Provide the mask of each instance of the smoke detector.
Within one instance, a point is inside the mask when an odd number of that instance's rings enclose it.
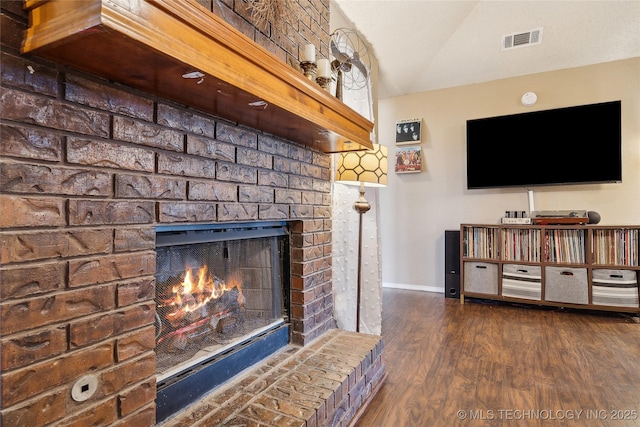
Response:
[[[508,50],[521,47],[536,45],[541,43],[542,37],[543,27],[539,27],[529,31],[513,33],[502,36],[502,50]]]

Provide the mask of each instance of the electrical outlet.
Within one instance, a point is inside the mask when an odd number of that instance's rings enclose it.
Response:
[[[93,375],[85,375],[76,381],[72,388],[71,393],[72,397],[75,401],[80,402],[85,401],[92,397],[96,390],[97,390],[98,382],[97,378]]]

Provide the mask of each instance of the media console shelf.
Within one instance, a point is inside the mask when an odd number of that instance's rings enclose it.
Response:
[[[496,225],[462,224],[460,229],[461,273],[461,304],[468,297],[572,308],[634,313],[640,315],[639,292],[640,260],[640,226],[540,225]]]

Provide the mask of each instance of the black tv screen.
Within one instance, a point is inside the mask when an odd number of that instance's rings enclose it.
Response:
[[[621,101],[607,102],[501,116],[468,120],[466,128],[467,136],[467,189],[477,189],[508,187],[527,187],[555,185],[622,182]]]

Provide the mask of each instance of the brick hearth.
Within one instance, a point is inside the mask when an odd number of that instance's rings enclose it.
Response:
[[[253,394],[260,384],[282,385],[301,378],[316,363],[334,361],[337,372],[326,366],[326,376],[315,377],[319,386],[330,383],[327,402],[299,406],[307,414],[293,417],[307,426],[326,425],[341,410],[348,415],[338,421],[345,424],[383,374],[379,339],[334,331],[332,281],[331,156],[140,92],[33,57],[19,54],[28,19],[22,1],[1,1],[0,170],[0,242],[1,424],[14,427],[108,425],[141,427],[155,424],[155,229],[157,225],[280,220],[290,223],[291,275],[291,347],[229,387],[224,393],[239,393],[248,405],[241,416],[266,403],[274,388],[265,395]],[[268,35],[252,27],[245,2],[199,1],[290,64],[297,63],[298,48],[310,42],[328,52],[328,2],[300,1],[308,15],[299,22],[299,29],[271,27]],[[75,401],[70,394],[75,383],[88,373],[97,379],[97,390],[85,401]],[[340,360],[348,361],[354,371],[346,372]],[[280,395],[280,407],[294,405]],[[233,3],[239,10],[228,9],[226,3]]]
[[[253,368],[249,369],[230,382],[182,412],[160,424],[161,427],[231,426],[261,425],[268,427],[294,426],[299,427],[347,426],[370,397],[374,395],[384,378],[384,367],[382,359],[383,345],[380,337],[336,330],[332,330],[305,347],[291,345]]]

